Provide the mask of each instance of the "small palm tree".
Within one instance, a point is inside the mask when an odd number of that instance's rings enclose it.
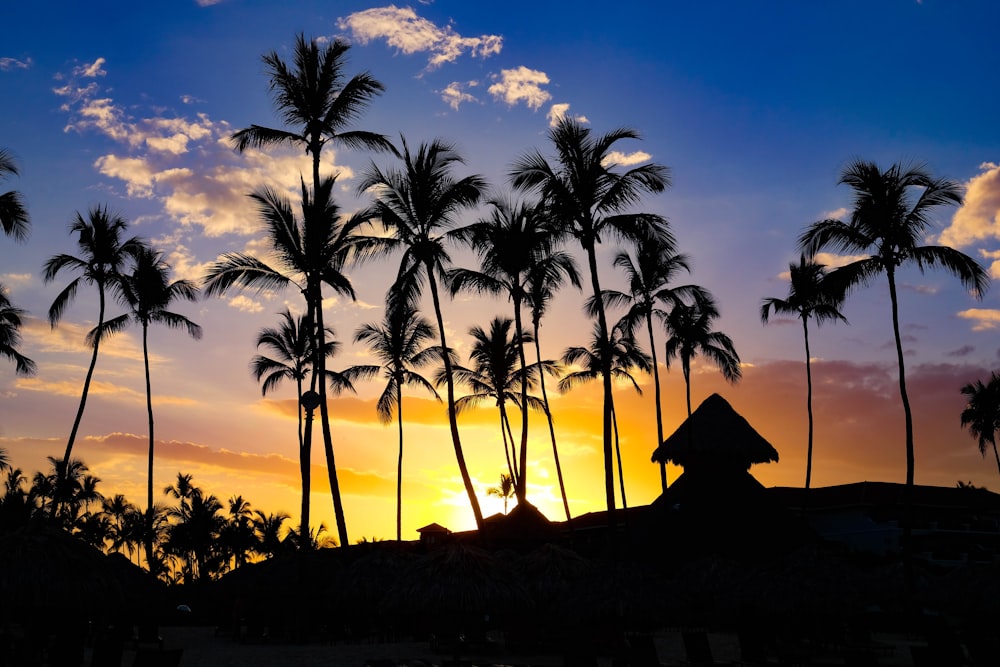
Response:
[[[563,229],[577,239],[587,257],[593,296],[597,307],[598,343],[607,349],[599,356],[604,364],[600,370],[603,389],[603,443],[605,486],[609,525],[614,525],[614,475],[612,427],[613,413],[610,328],[600,298],[601,290],[596,250],[602,239],[610,237],[630,238],[656,237],[665,241],[672,238],[664,219],[657,215],[628,212],[644,193],[661,193],[669,184],[668,168],[655,163],[646,163],[621,172],[617,171],[611,152],[619,141],[640,138],[635,130],[623,128],[596,137],[577,120],[565,118],[548,133],[556,153],[556,162],[550,162],[538,152],[530,153],[518,159],[512,167],[510,177],[515,188],[538,192],[548,213]]]
[[[436,320],[445,374],[449,423],[456,459],[477,527],[482,528],[482,514],[466,463],[458,428],[452,367],[437,282],[443,279],[450,260],[445,243],[459,213],[478,204],[485,188],[485,181],[478,174],[456,179],[450,172],[464,160],[448,143],[438,140],[419,146],[415,153],[411,152],[405,138],[401,136],[402,150],[392,147],[392,154],[402,162],[401,168],[383,169],[373,164],[366,170],[358,186],[358,193],[373,191],[377,200],[364,217],[380,222],[386,234],[375,240],[374,250],[387,253],[399,248],[403,251],[396,279],[388,298],[389,302],[416,304],[425,283],[430,293]]]
[[[282,512],[266,514],[260,510],[255,510],[251,519],[257,541],[254,551],[259,555],[268,558],[274,557],[282,551],[283,539],[282,533],[284,522],[290,518],[287,513]]]
[[[516,485],[513,479],[509,474],[501,473],[500,477],[500,481],[498,485],[487,489],[487,495],[494,496],[502,498],[504,505],[504,514],[506,515],[508,511],[508,500],[516,494]]]
[[[14,362],[16,374],[24,376],[33,376],[36,372],[36,363],[32,360],[18,351],[21,341],[20,329],[22,325],[22,317],[26,312],[13,306],[6,293],[4,287],[0,283],[0,357],[4,357]]]
[[[161,253],[148,246],[143,245],[134,252],[132,272],[122,276],[120,280],[119,301],[127,308],[127,312],[104,323],[102,337],[121,331],[131,322],[141,326],[148,425],[147,500],[147,522],[149,530],[149,540],[146,544],[147,559],[151,562],[153,555],[152,532],[153,514],[154,420],[152,400],[148,334],[150,324],[163,324],[170,328],[184,328],[193,339],[200,339],[202,335],[201,327],[185,316],[168,310],[176,300],[196,301],[199,289],[189,280],[170,280],[170,267],[163,259]]]
[[[48,317],[51,326],[55,327],[69,303],[73,300],[82,282],[96,286],[99,298],[99,305],[97,325],[87,336],[87,342],[92,348],[92,356],[85,379],[80,401],[63,458],[64,466],[68,466],[75,441],[84,412],[91,382],[96,364],[104,325],[107,290],[116,291],[120,286],[122,272],[129,258],[134,256],[144,246],[137,237],[122,238],[128,226],[125,219],[109,212],[106,207],[93,207],[85,218],[78,212],[70,227],[70,234],[76,234],[79,255],[59,254],[48,259],[44,265],[43,276],[46,283],[53,281],[63,270],[74,271],[79,274],[59,294],[49,308]]]
[[[397,303],[387,309],[382,325],[370,324],[362,325],[355,334],[354,341],[364,343],[380,362],[386,384],[376,404],[377,416],[382,423],[388,423],[396,412],[398,433],[396,539],[401,542],[402,506],[403,445],[403,413],[402,391],[404,386],[413,386],[425,389],[440,401],[440,397],[429,380],[414,370],[440,359],[441,350],[437,347],[424,347],[428,342],[436,337],[436,331],[429,321],[419,315],[414,306],[404,303]]]
[[[1000,472],[1000,454],[997,450],[996,433],[1000,426],[1000,375],[994,371],[986,384],[981,380],[964,385],[961,389],[961,393],[967,397],[967,403],[961,414],[961,425],[968,428],[970,434],[977,439],[980,452],[984,457],[988,446],[993,449]]]
[[[26,240],[30,227],[30,218],[20,193],[16,191],[0,192],[0,227],[6,235],[11,236],[18,240]],[[19,174],[18,168],[12,156],[5,149],[0,149],[0,181],[9,176],[15,176]]]
[[[678,303],[669,311],[665,324],[668,337],[665,346],[665,363],[668,370],[673,359],[680,358],[686,389],[687,415],[691,416],[691,362],[699,354],[706,357],[718,367],[727,381],[735,384],[742,376],[740,361],[731,338],[726,334],[712,330],[712,324],[719,314],[715,301],[708,292],[702,292],[689,303]]]
[[[802,321],[806,362],[808,434],[807,439],[807,459],[805,489],[810,489],[813,451],[813,433],[814,429],[812,403],[812,380],[808,322],[811,317],[819,325],[826,321],[847,321],[839,309],[843,301],[843,294],[831,289],[824,266],[801,254],[799,264],[789,263],[790,284],[787,298],[768,297],[763,300],[760,312],[762,322],[766,324],[772,311],[776,314],[794,314]]]

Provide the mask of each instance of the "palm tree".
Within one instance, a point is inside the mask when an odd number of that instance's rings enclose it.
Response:
[[[389,423],[395,410],[398,431],[396,541],[401,541],[402,506],[403,430],[402,390],[404,386],[415,386],[424,388],[440,401],[440,397],[430,382],[415,370],[440,358],[441,350],[436,347],[425,347],[426,343],[435,338],[436,332],[430,322],[419,315],[414,307],[405,303],[397,303],[387,309],[382,324],[364,324],[355,332],[354,341],[365,343],[381,364],[386,384],[376,404],[377,416],[382,423]]]
[[[831,290],[824,265],[801,255],[798,264],[789,263],[790,282],[787,298],[768,297],[763,300],[760,312],[762,322],[767,324],[772,309],[775,314],[794,314],[802,321],[806,362],[808,432],[807,445],[807,462],[805,484],[805,489],[810,489],[813,449],[813,433],[814,429],[812,403],[812,381],[808,321],[812,317],[819,326],[825,321],[847,321],[839,309],[843,301],[843,294]]]
[[[636,344],[634,340],[623,327],[616,326],[612,329],[610,345],[602,345],[600,327],[595,323],[591,345],[587,347],[575,346],[567,349],[562,358],[563,364],[580,366],[580,370],[566,373],[559,382],[560,391],[568,391],[581,384],[601,378],[605,368],[609,369],[612,379],[631,383],[636,392],[641,395],[642,389],[631,373],[632,369],[638,369],[646,372],[650,371],[651,359]],[[612,401],[611,418],[614,440],[614,450],[617,461],[623,509],[627,509],[626,495],[616,414]],[[601,357],[607,353],[611,357],[608,361]]]
[[[128,259],[136,254],[143,245],[137,237],[122,239],[128,225],[125,219],[118,215],[110,213],[107,208],[98,206],[91,209],[85,219],[78,211],[70,227],[70,234],[78,234],[77,243],[80,255],[57,254],[45,262],[43,275],[45,283],[51,282],[64,270],[74,271],[79,274],[59,294],[48,310],[49,323],[54,329],[65,309],[74,298],[81,283],[92,284],[98,288],[99,303],[97,326],[87,335],[87,342],[92,348],[92,356],[85,379],[80,401],[63,458],[64,466],[68,466],[73,447],[84,411],[97,359],[103,331],[107,290],[118,290],[120,283],[121,273]]]
[[[222,562],[223,553],[219,547],[219,535],[225,520],[219,513],[222,509],[222,504],[214,495],[206,494],[199,488],[191,484],[191,476],[178,474],[178,485],[165,488],[165,494],[179,498],[178,506],[167,508],[167,514],[173,521],[166,530],[165,549],[184,560],[184,576],[187,584],[202,579],[210,578],[212,574]]]
[[[302,212],[301,220],[297,219],[289,202],[275,190],[266,187],[250,195],[256,202],[270,247],[278,262],[274,268],[255,257],[242,253],[227,253],[210,266],[205,281],[206,295],[220,295],[235,285],[260,291],[295,286],[305,295],[308,321],[314,325],[313,368],[320,379],[327,378],[325,357],[327,328],[323,321],[323,284],[328,285],[337,293],[356,298],[353,286],[343,270],[356,242],[352,235],[363,220],[358,216],[343,219],[331,195],[336,179],[326,178],[318,190],[311,193],[303,181],[301,186]],[[336,520],[341,544],[349,544],[337,474],[329,420],[326,382],[320,381],[317,386],[328,473]]]
[[[282,550],[283,539],[281,534],[284,522],[290,518],[288,514],[282,512],[266,514],[260,510],[254,510],[251,521],[257,540],[257,544],[254,548],[257,554],[269,558],[278,555]]]
[[[378,219],[387,235],[379,239],[375,250],[386,252],[402,247],[403,254],[395,282],[387,298],[390,303],[416,303],[425,282],[430,292],[436,319],[446,382],[449,424],[458,466],[478,529],[482,527],[482,514],[466,464],[457,423],[452,365],[445,330],[438,286],[450,261],[445,244],[456,217],[462,210],[475,206],[480,199],[486,184],[480,176],[472,175],[456,179],[451,170],[464,160],[449,144],[439,140],[420,145],[415,154],[411,152],[405,138],[401,136],[402,152],[392,146],[392,152],[402,163],[402,169],[382,169],[371,163],[358,186],[358,192],[374,191],[376,201],[366,215],[371,220]]]
[[[303,382],[312,376],[310,392],[315,393],[318,375],[312,372],[315,356],[313,350],[313,337],[314,329],[307,316],[294,317],[287,308],[281,315],[281,323],[277,328],[267,327],[258,333],[256,348],[263,346],[274,356],[255,355],[250,362],[251,371],[257,381],[263,380],[261,385],[263,397],[286,380],[294,380],[296,387],[296,399],[299,406],[297,431],[302,492],[300,521],[308,532],[310,519],[311,467],[312,422],[313,408],[306,406],[307,400]],[[337,348],[333,341],[334,331],[328,326],[323,336],[326,347],[324,358],[330,358]],[[303,407],[308,415],[303,425]]]
[[[516,485],[514,480],[509,474],[501,473],[500,480],[498,485],[487,489],[487,495],[494,496],[502,498],[504,505],[504,514],[507,514],[509,499],[516,494]]]
[[[6,235],[11,236],[18,240],[23,240],[27,237],[30,225],[30,218],[20,193],[16,191],[0,192],[0,227]],[[19,174],[18,168],[12,156],[5,149],[0,149],[0,180],[4,179],[9,175],[15,176]]]
[[[967,403],[961,414],[961,425],[968,428],[971,435],[977,439],[980,452],[985,457],[987,445],[992,446],[1000,472],[1000,454],[997,450],[996,433],[1000,426],[1000,375],[994,371],[986,385],[980,380],[964,385],[961,389],[961,393],[967,397]]]
[[[148,425],[147,493],[147,508],[148,540],[145,546],[148,561],[153,557],[152,531],[153,509],[154,418],[152,403],[148,334],[150,324],[163,324],[170,328],[184,328],[193,339],[201,339],[202,328],[185,316],[167,309],[178,299],[197,301],[198,289],[191,281],[185,280],[170,281],[170,267],[163,259],[161,253],[144,244],[134,252],[132,271],[120,278],[119,301],[129,311],[104,323],[101,337],[111,335],[124,329],[130,323],[141,325]]]
[[[726,334],[712,330],[713,321],[720,315],[714,300],[708,292],[701,292],[689,303],[678,303],[669,311],[665,324],[668,337],[665,346],[665,363],[668,370],[672,360],[679,357],[685,381],[687,414],[691,416],[691,361],[700,354],[716,365],[728,382],[735,383],[742,377],[740,360],[730,337]]]
[[[227,513],[220,531],[220,540],[228,558],[233,558],[233,566],[236,570],[248,562],[250,552],[254,550],[257,542],[253,521],[254,513],[250,503],[240,495],[234,495],[227,502]]]
[[[800,236],[800,245],[811,256],[827,248],[853,255],[871,253],[868,257],[830,271],[830,279],[846,291],[871,284],[878,275],[885,274],[888,283],[898,368],[899,389],[904,411],[906,446],[906,492],[908,497],[914,483],[914,454],[912,414],[906,389],[904,359],[899,323],[897,287],[897,270],[905,264],[914,264],[919,269],[942,267],[957,277],[977,298],[981,298],[989,283],[987,272],[972,258],[950,247],[918,245],[927,235],[932,224],[931,211],[946,205],[961,205],[963,198],[961,186],[950,180],[932,177],[923,165],[911,166],[896,163],[884,171],[874,162],[855,160],[842,171],[839,182],[853,188],[854,205],[849,222],[829,219],[813,223]]]
[[[673,287],[668,286],[680,271],[690,271],[689,257],[685,254],[676,253],[676,244],[655,238],[639,239],[634,245],[634,256],[625,250],[620,250],[614,259],[614,266],[624,271],[629,291],[605,290],[602,295],[604,304],[608,306],[623,306],[628,309],[618,324],[629,337],[633,337],[637,327],[644,323],[648,335],[654,384],[654,402],[656,409],[656,448],[663,442],[663,427],[660,383],[653,324],[654,317],[661,322],[666,321],[667,313],[657,304],[664,304],[669,307],[681,302],[682,298],[694,298],[701,290],[699,286],[689,285]],[[666,462],[660,461],[661,488],[665,491],[667,487]]]
[[[518,358],[522,368],[528,367],[523,343],[530,342],[526,337],[522,317],[522,306],[526,299],[531,271],[540,263],[559,271],[560,265],[573,261],[567,254],[555,252],[555,246],[559,242],[560,230],[549,222],[538,204],[523,202],[517,203],[505,198],[495,197],[488,202],[491,208],[489,216],[456,231],[456,236],[470,246],[480,258],[481,270],[455,269],[448,272],[450,290],[453,295],[466,288],[481,294],[506,294],[513,306],[514,324]],[[528,412],[522,409],[518,473],[515,478],[517,499],[523,500],[526,492],[527,475]],[[521,403],[526,404],[528,384],[526,377],[521,378]]]
[[[541,364],[540,328],[542,319],[552,298],[564,281],[568,281],[576,287],[580,287],[579,275],[572,257],[563,251],[553,251],[553,255],[561,255],[562,259],[546,263],[536,264],[529,273],[527,283],[526,300],[530,307],[537,364]],[[557,445],[553,419],[545,383],[544,372],[538,376],[544,410],[547,420],[555,467],[567,522],[572,520]]]
[[[21,336],[20,329],[22,325],[21,318],[26,312],[13,306],[6,293],[2,284],[0,284],[0,357],[5,357],[14,362],[16,374],[24,376],[33,376],[36,372],[36,365],[34,361],[19,352],[18,348],[21,342]]]
[[[548,133],[557,155],[554,165],[537,151],[520,157],[512,167],[511,178],[513,186],[538,192],[548,212],[556,222],[576,238],[587,255],[594,300],[599,302],[602,293],[595,248],[603,238],[616,236],[626,238],[656,237],[666,241],[672,238],[664,219],[656,215],[626,212],[645,193],[660,193],[669,185],[669,173],[666,167],[653,163],[647,163],[622,172],[615,171],[611,151],[620,140],[638,139],[638,132],[625,128],[614,130],[604,135],[593,137],[590,130],[575,120],[566,118]],[[600,370],[604,392],[603,413],[603,449],[605,465],[605,486],[609,525],[614,525],[614,492],[612,430],[613,409],[611,359],[610,349],[600,355],[603,365]],[[603,304],[597,303],[598,342],[602,347],[610,348],[610,332]]]

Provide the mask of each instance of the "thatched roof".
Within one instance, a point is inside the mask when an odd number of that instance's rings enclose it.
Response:
[[[778,453],[771,444],[756,431],[745,418],[738,414],[726,400],[717,394],[712,394],[653,452],[652,462],[672,462],[683,467],[727,468],[738,467],[747,471],[753,463],[778,462]]]

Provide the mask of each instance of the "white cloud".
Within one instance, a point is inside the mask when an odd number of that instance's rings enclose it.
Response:
[[[511,106],[523,101],[531,109],[536,110],[551,99],[551,94],[540,87],[551,82],[544,72],[530,69],[524,66],[520,66],[516,69],[508,69],[502,70],[499,76],[493,75],[497,82],[489,87],[488,92],[495,98]]]
[[[849,215],[850,212],[848,208],[842,207],[832,211],[826,212],[821,215],[821,219],[825,220],[829,219],[838,220],[842,220]]]
[[[386,7],[374,8],[351,14],[337,21],[338,29],[349,32],[349,37],[364,45],[378,39],[385,39],[388,45],[407,55],[422,52],[429,52],[428,69],[434,69],[445,63],[453,62],[466,52],[473,56],[485,58],[499,53],[502,48],[502,35],[482,35],[478,37],[462,37],[449,25],[441,27],[426,19],[420,17],[409,7],[401,8],[391,5]]]
[[[818,263],[823,265],[828,269],[834,269],[860,260],[867,259],[871,255],[842,255],[826,252],[820,252],[815,255],[814,260]]]
[[[440,91],[441,96],[443,101],[457,111],[461,103],[470,102],[476,102],[480,101],[470,93],[464,92],[469,88],[477,86],[478,82],[474,81],[470,81],[464,84],[457,82],[450,83],[447,87]]]
[[[567,113],[570,107],[569,103],[556,103],[551,106],[547,115],[547,119],[550,127],[554,127],[562,120],[567,117]],[[582,115],[575,115],[571,117],[578,122],[584,124],[589,123],[588,119]]]
[[[263,305],[260,303],[244,295],[239,295],[227,301],[227,303],[232,307],[243,312],[258,313],[263,311]]]
[[[977,331],[994,330],[1000,327],[1000,310],[992,309],[984,309],[974,308],[962,311],[958,313],[959,318],[973,320],[973,331]]]
[[[106,59],[102,57],[98,57],[92,64],[85,64],[77,67],[72,71],[72,75],[87,78],[93,78],[106,76],[107,72],[103,69],[103,65],[106,63]]]
[[[602,162],[603,166],[608,167],[613,165],[627,167],[647,162],[653,157],[650,154],[640,150],[628,154],[618,151],[613,151],[607,154]]]
[[[20,60],[10,57],[0,57],[0,71],[11,71],[17,69],[29,69],[33,64],[33,60],[29,57],[24,60]]]
[[[956,211],[949,226],[943,230],[938,239],[939,244],[960,248],[969,246],[979,241],[1000,239],[1000,164],[987,162],[980,165],[980,173],[972,178],[965,184],[966,192],[964,204]]]

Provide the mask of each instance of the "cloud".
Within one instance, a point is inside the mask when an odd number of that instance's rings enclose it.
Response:
[[[445,63],[453,62],[467,52],[476,57],[484,58],[501,53],[503,38],[498,35],[482,35],[478,37],[463,37],[454,30],[451,25],[441,27],[426,19],[419,17],[413,9],[391,6],[374,8],[351,14],[337,21],[338,29],[347,31],[350,38],[364,45],[378,39],[385,39],[388,45],[407,55],[422,52],[430,53],[427,69],[434,69]]]
[[[1000,163],[985,162],[979,166],[981,173],[973,177],[965,184],[966,194],[964,203],[955,213],[949,226],[943,230],[938,239],[938,243],[959,248],[967,247],[979,241],[1000,239]]]
[[[846,207],[842,207],[832,211],[826,212],[822,214],[821,219],[830,219],[841,220],[848,215],[850,211]]]
[[[971,308],[957,313],[958,317],[965,319],[972,320],[973,324],[972,331],[985,331],[1000,328],[1000,310],[992,309]]]
[[[227,304],[243,312],[256,313],[262,312],[264,308],[261,303],[241,294],[233,298],[228,300]]]
[[[0,57],[0,71],[11,71],[17,69],[27,69],[31,68],[33,64],[33,60],[29,57],[24,60],[20,60],[10,57]]]
[[[469,81],[464,84],[457,82],[453,82],[440,91],[441,96],[443,101],[457,111],[461,103],[470,102],[479,102],[478,98],[465,91],[469,88],[479,85],[477,81]]]
[[[650,154],[640,150],[627,154],[620,151],[613,151],[606,155],[601,164],[606,167],[617,166],[629,167],[649,161],[652,157]]]
[[[547,119],[550,127],[555,127],[562,120],[567,117],[567,113],[570,107],[569,103],[556,103],[551,106],[547,115]],[[571,117],[581,124],[585,124],[589,122],[585,116],[581,115],[575,115]]]
[[[540,87],[551,82],[544,72],[530,69],[522,65],[515,69],[504,69],[499,76],[494,75],[496,82],[488,88],[488,92],[496,99],[505,102],[509,107],[523,101],[530,109],[536,110],[551,99],[551,94]]]
[[[951,357],[958,358],[965,357],[971,354],[975,351],[975,347],[971,345],[964,345],[956,349],[946,352],[946,356]]]
[[[88,78],[103,77],[108,73],[103,69],[103,65],[106,63],[106,59],[102,57],[98,57],[93,63],[79,66],[73,69],[72,74],[79,77]]]

